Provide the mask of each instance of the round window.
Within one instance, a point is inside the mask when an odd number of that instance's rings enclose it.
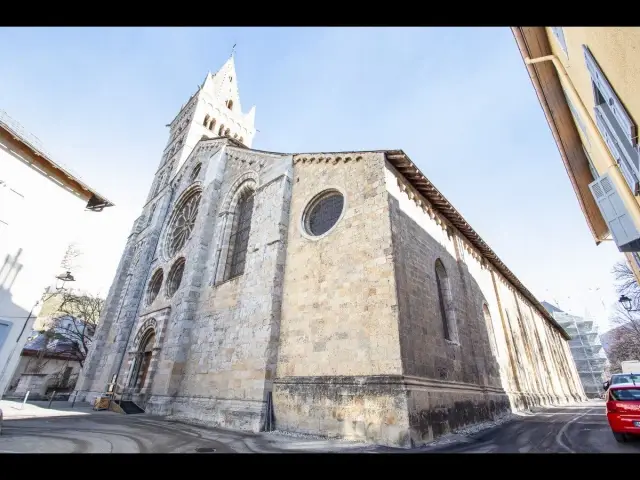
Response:
[[[186,243],[190,237],[196,222],[201,194],[201,191],[194,191],[182,200],[179,204],[172,218],[168,231],[165,248],[167,258],[172,258]]]
[[[344,207],[344,197],[339,191],[331,190],[320,195],[310,202],[305,217],[304,225],[307,233],[313,236],[322,236],[333,228],[340,218]]]

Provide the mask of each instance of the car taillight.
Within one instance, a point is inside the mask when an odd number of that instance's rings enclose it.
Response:
[[[606,405],[607,411],[607,413],[615,413],[619,410],[617,410],[617,405],[615,401],[608,401]]]

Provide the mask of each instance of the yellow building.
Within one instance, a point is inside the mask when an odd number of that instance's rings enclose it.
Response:
[[[640,118],[640,27],[512,27],[513,33],[552,132],[571,182],[596,244],[611,239],[625,255],[640,282],[640,154],[636,119]]]

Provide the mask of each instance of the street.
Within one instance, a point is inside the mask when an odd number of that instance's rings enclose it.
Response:
[[[632,439],[625,443],[617,443],[610,430],[605,413],[605,405],[603,401],[593,401],[583,405],[542,409],[529,416],[518,416],[516,420],[496,428],[467,437],[463,442],[429,450],[435,452],[496,453],[640,453],[640,439]]]
[[[329,452],[362,453],[572,453],[640,453],[640,440],[634,439],[623,444],[617,443],[610,432],[604,412],[604,402],[590,402],[582,405],[541,409],[537,412],[516,415],[513,420],[499,426],[471,435],[450,435],[431,445],[410,450],[371,446],[360,443],[272,433],[251,434],[193,426],[146,415],[123,415],[107,411],[95,412],[85,404],[71,409],[67,402],[57,402],[49,409],[46,402],[34,402],[21,408],[19,402],[0,401],[5,419],[0,440],[0,453],[244,453]]]

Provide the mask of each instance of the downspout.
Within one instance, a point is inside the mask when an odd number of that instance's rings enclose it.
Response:
[[[640,206],[623,176],[621,171],[615,160],[612,156],[593,119],[576,90],[564,67],[556,55],[549,55],[532,59],[527,56],[524,60],[525,64],[531,65],[547,61],[551,61],[555,68],[559,78],[560,82],[571,102],[585,121],[585,125],[590,137],[594,139],[596,146],[601,154],[594,159],[597,167],[600,172],[605,172],[613,182],[637,229],[640,230]]]

